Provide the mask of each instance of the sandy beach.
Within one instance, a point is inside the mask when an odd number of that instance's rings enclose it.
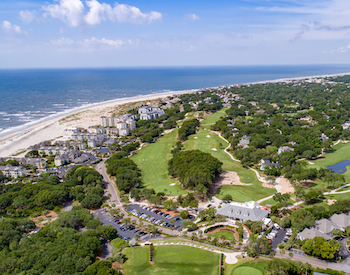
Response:
[[[194,90],[187,90],[189,91],[172,92],[153,94],[142,96],[120,99],[101,103],[94,106],[82,109],[44,121],[16,132],[0,137],[0,157],[6,157],[15,156],[22,157],[28,147],[46,140],[52,140],[62,138],[65,129],[71,127],[77,127],[88,128],[89,126],[100,125],[100,116],[110,116],[113,114],[120,115],[124,112],[126,107],[132,103],[140,102],[144,102],[146,103],[158,99],[181,94],[194,92]]]
[[[65,129],[71,127],[78,127],[87,128],[91,126],[100,124],[100,117],[106,115],[120,115],[123,113],[118,113],[126,110],[121,107],[124,105],[139,102],[146,102],[171,96],[199,91],[200,89],[195,90],[177,91],[170,92],[118,99],[100,103],[93,104],[93,106],[87,107],[79,107],[77,111],[72,110],[72,112],[46,120],[23,129],[0,137],[0,157],[23,156],[26,149],[30,146],[46,140],[53,140],[62,137]],[[350,74],[350,73],[344,73],[340,74],[288,78],[247,83],[244,85],[282,82],[329,77],[341,76]],[[231,87],[237,85],[237,84],[226,86]],[[208,89],[221,88],[219,87],[213,87]]]

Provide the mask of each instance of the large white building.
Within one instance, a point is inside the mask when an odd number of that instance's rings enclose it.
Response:
[[[250,201],[250,202],[241,203],[237,202],[233,202],[226,204],[221,208],[217,211],[217,214],[224,216],[229,219],[236,220],[243,222],[247,220],[255,221],[259,221],[264,219],[265,218],[266,218],[269,213],[269,211],[261,208],[261,207],[258,203],[254,201]]]
[[[165,114],[164,110],[162,109],[149,106],[144,106],[139,108],[140,119],[143,120],[155,119]]]
[[[129,113],[123,115],[119,117],[111,117],[103,116],[100,118],[101,126],[104,127],[114,127],[118,130],[113,132],[115,133],[113,134],[119,134],[119,136],[123,136],[128,135],[130,130],[131,131],[136,128],[136,120],[135,122],[136,116],[133,114],[129,114]]]
[[[23,177],[21,176],[26,176],[27,172],[25,167],[21,166],[13,166],[10,164],[5,165],[7,166],[0,166],[0,170],[6,177],[10,176],[14,178]]]

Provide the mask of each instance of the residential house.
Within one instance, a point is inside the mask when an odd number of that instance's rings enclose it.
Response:
[[[347,214],[342,213],[340,214],[333,214],[330,218],[330,219],[332,222],[340,227],[340,230],[344,231],[346,227],[350,226],[350,216]]]
[[[316,229],[321,232],[332,237],[333,235],[333,231],[336,230],[341,230],[341,227],[336,224],[330,220],[328,219],[323,219],[321,220],[317,220],[315,223],[315,229]]]
[[[243,135],[240,141],[239,140],[238,146],[242,147],[243,149],[249,147],[250,140],[250,136],[248,136],[244,135],[244,137]]]
[[[288,146],[283,146],[279,148],[278,149],[278,155],[282,154],[284,152],[290,151],[294,151],[294,148],[292,148]]]
[[[344,124],[340,125],[343,127],[343,130],[349,130],[350,128],[350,120],[348,122],[347,120]]]
[[[332,237],[323,233],[318,230],[314,228],[306,228],[301,232],[297,234],[298,238],[301,240],[312,239],[316,237],[322,237],[327,240],[330,240]]]
[[[275,168],[279,168],[281,167],[279,162],[278,161],[276,162],[271,162],[271,161],[264,158],[263,157],[260,161],[259,166],[260,166],[260,170],[265,170],[268,166],[270,169],[273,165]]]

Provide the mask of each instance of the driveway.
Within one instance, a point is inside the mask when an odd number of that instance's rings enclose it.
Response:
[[[277,248],[279,243],[281,243],[286,233],[286,231],[280,229],[279,231],[278,229],[278,231],[275,238],[273,239],[271,243],[274,250],[275,249]]]

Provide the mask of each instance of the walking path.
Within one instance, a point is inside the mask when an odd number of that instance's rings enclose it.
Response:
[[[345,187],[346,187],[350,186],[350,182],[349,184],[344,185],[333,190],[332,191],[323,193],[323,195],[341,194],[350,192],[350,190],[348,190],[337,192],[339,190]]]

